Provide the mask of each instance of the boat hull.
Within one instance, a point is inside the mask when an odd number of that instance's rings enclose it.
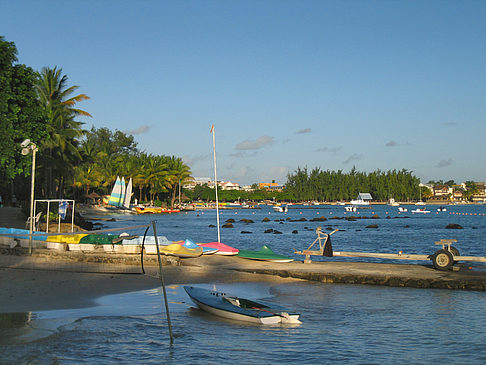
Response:
[[[275,306],[268,306],[264,304],[251,301],[246,299],[228,296],[224,293],[204,289],[190,286],[184,286],[185,290],[191,299],[200,309],[212,314],[228,319],[261,324],[276,324],[283,323],[296,324],[301,323],[298,319],[300,314],[294,313],[288,313],[282,310],[282,308]]]

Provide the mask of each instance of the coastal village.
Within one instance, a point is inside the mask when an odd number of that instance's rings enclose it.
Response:
[[[0,0],[0,315],[0,364],[9,364],[270,364],[486,364],[486,158],[483,153],[486,111],[486,45],[486,2],[453,0],[393,1],[286,0],[246,1],[91,1],[87,2]]]

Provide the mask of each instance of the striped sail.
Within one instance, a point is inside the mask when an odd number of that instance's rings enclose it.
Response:
[[[108,202],[109,205],[115,206],[119,206],[120,204],[120,200],[122,196],[122,183],[119,177],[117,175],[117,178]]]
[[[125,197],[126,186],[124,177],[122,177],[121,180],[121,187],[122,185],[120,199],[118,205],[118,207],[123,207],[124,203]]]

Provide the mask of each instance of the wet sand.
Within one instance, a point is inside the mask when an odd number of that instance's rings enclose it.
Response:
[[[92,305],[95,298],[105,295],[149,289],[162,285],[158,275],[158,267],[153,265],[146,268],[147,275],[140,274],[140,269],[134,270],[133,266],[125,266],[126,271],[122,265],[117,273],[104,273],[101,264],[98,271],[86,272],[84,263],[69,262],[69,270],[55,270],[66,261],[50,258],[53,267],[47,270],[45,265],[37,265],[35,259],[29,264],[25,264],[29,258],[24,256],[15,257],[2,255],[4,260],[0,260],[0,313],[33,311],[55,309],[78,308]],[[202,283],[219,281],[224,282],[253,281],[281,281],[285,279],[260,274],[234,273],[230,275],[224,270],[208,270],[204,268],[189,266],[164,266],[163,273],[165,284]],[[25,228],[26,217],[19,208],[9,207],[1,207],[0,212],[0,227]],[[78,264],[79,270],[75,269]]]

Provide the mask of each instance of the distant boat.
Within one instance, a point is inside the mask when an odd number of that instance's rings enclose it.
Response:
[[[422,213],[427,214],[425,213],[429,213],[431,212],[425,209],[427,208],[417,208],[417,209],[410,211],[413,213]]]
[[[400,212],[407,212],[408,210],[408,209],[403,207],[399,207],[398,210]]]
[[[399,206],[400,204],[393,199],[395,198],[390,198],[388,201],[387,205],[392,206]]]
[[[288,211],[288,207],[286,206],[277,205],[273,206],[274,211],[278,212],[287,213]]]
[[[353,212],[357,211],[357,207],[355,206],[345,206],[345,211],[348,212]]]
[[[442,211],[446,211],[448,210],[444,207],[440,206],[441,207],[437,208],[437,211],[440,211],[438,212]]]

